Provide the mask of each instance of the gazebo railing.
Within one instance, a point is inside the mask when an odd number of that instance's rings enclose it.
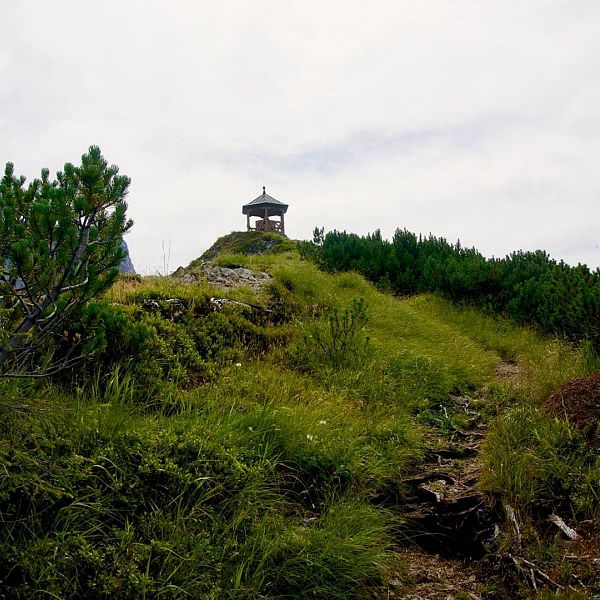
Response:
[[[268,219],[260,219],[256,221],[256,222],[254,227],[250,226],[248,231],[269,231],[273,232],[282,233],[283,229],[281,222]]]

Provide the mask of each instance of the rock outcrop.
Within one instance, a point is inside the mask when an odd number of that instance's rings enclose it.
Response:
[[[136,273],[135,269],[130,257],[128,247],[126,241],[122,239],[121,246],[127,253],[127,256],[124,258],[119,267],[119,272],[124,273],[135,275]]]
[[[255,272],[249,269],[241,267],[229,268],[211,264],[210,262],[202,262],[191,268],[186,269],[181,267],[174,272],[173,276],[184,282],[188,283],[196,281],[207,281],[220,287],[225,288],[229,288],[241,286],[245,286],[257,289],[272,279],[266,272]]]

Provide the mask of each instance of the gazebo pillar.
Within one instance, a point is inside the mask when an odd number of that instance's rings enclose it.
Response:
[[[247,231],[251,231],[250,216],[251,215],[247,214]]]
[[[281,220],[281,233],[284,234],[285,234],[284,217],[284,212],[282,211],[280,216]]]

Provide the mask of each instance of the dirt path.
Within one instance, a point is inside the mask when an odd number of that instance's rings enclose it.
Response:
[[[400,552],[399,559],[405,570],[392,577],[389,586],[377,597],[408,600],[479,600],[487,578],[477,562],[486,554],[485,545],[494,535],[501,517],[487,504],[477,487],[481,469],[480,458],[480,446],[486,431],[486,426],[472,407],[474,401],[468,396],[457,396],[453,398],[455,411],[474,415],[467,430],[454,430],[448,437],[433,433],[425,461],[417,472],[403,481],[409,490],[402,502],[402,514],[406,521],[402,531],[406,547]],[[512,363],[500,362],[496,371],[497,378],[515,379],[519,373],[519,367]]]
[[[473,407],[473,399],[467,396],[454,396],[454,412],[471,415],[469,428],[463,430],[455,429],[449,436],[433,432],[425,461],[418,471],[403,481],[409,490],[401,505],[402,514],[406,521],[402,531],[406,547],[400,553],[399,559],[405,570],[392,577],[390,584],[378,597],[408,600],[480,600],[487,577],[480,565],[479,559],[483,558],[486,552],[485,544],[493,539],[502,517],[485,501],[477,486],[481,471],[480,448],[487,427]],[[513,380],[520,375],[518,364],[501,361],[497,366],[496,373],[497,378]]]
[[[401,557],[408,570],[401,577],[392,579],[386,597],[391,599],[414,600],[481,600],[479,591],[480,585],[478,569],[470,564],[454,559],[446,559],[438,555],[430,554],[418,549],[407,549],[401,552]]]
[[[453,408],[446,405],[448,412],[458,416],[462,411],[470,417],[455,421],[470,424],[462,430],[457,428],[431,431],[430,448],[420,469],[403,481],[407,489],[405,496],[399,500],[397,507],[405,521],[398,541],[403,547],[398,553],[399,567],[386,589],[380,590],[375,597],[402,600],[480,600],[490,592],[490,585],[501,586],[506,597],[533,597],[537,590],[546,589],[551,593],[558,590],[572,590],[576,598],[600,598],[587,590],[597,590],[600,573],[600,526],[592,520],[578,522],[576,531],[569,529],[559,517],[547,520],[561,529],[565,535],[554,538],[554,557],[549,564],[530,555],[521,545],[518,518],[513,517],[512,530],[508,505],[503,508],[504,514],[479,492],[478,483],[481,473],[480,447],[486,432],[486,424],[477,414],[476,406],[482,403],[465,396],[455,396]],[[518,364],[501,361],[496,370],[496,377],[511,382],[517,380],[521,373]],[[513,536],[513,544],[499,553],[487,552],[488,544],[496,539],[504,521],[503,535]],[[565,387],[561,392],[560,407],[564,406]],[[503,583],[498,580],[499,568],[503,575]],[[570,387],[583,386],[580,381]]]

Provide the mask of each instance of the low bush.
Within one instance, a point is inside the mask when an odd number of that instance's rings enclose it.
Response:
[[[242,355],[259,355],[284,342],[290,334],[286,329],[278,326],[279,316],[265,320],[262,314],[243,304],[212,305],[208,292],[196,293],[193,297],[170,294],[168,289],[163,291],[137,290],[128,295],[126,303],[116,304],[103,300],[89,304],[64,334],[70,337],[85,336],[93,328],[95,345],[93,359],[60,377],[63,382],[73,378],[78,386],[84,386],[99,373],[101,382],[119,365],[126,368],[136,385],[136,397],[143,402],[151,402],[153,397],[158,396],[165,380],[182,387],[199,384],[215,377],[224,366],[239,361]]]
[[[0,456],[5,471],[0,483],[0,512],[4,524],[0,536],[0,565],[2,594],[13,599],[41,596],[96,598],[187,597],[242,598],[325,595],[332,598],[361,597],[369,584],[382,582],[388,560],[390,518],[381,510],[369,506],[362,500],[328,494],[339,488],[321,477],[341,477],[328,470],[342,458],[326,439],[355,448],[353,440],[319,425],[311,414],[311,430],[324,432],[310,440],[305,433],[307,423],[265,407],[262,411],[230,413],[212,410],[160,420],[142,416],[133,406],[120,405],[114,397],[109,404],[80,400],[67,413],[58,410],[20,420],[18,431],[4,429]],[[311,477],[320,489],[306,502],[302,494],[289,494],[287,464],[294,466],[296,477],[312,490]]]

